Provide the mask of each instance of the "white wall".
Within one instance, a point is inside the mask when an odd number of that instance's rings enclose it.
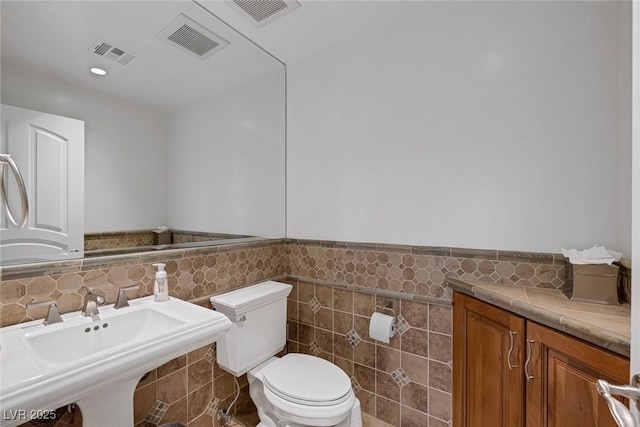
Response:
[[[169,193],[172,202],[169,206],[169,222],[173,228],[274,237],[284,237],[285,196],[284,192],[285,174],[284,132],[285,128],[284,105],[284,71],[276,71],[235,88],[219,94],[212,100],[181,111],[171,116],[170,125],[169,168]]]
[[[72,83],[19,67],[3,63],[1,71],[1,94],[3,103],[73,118],[85,121],[85,232],[128,230],[151,228],[167,222],[166,204],[167,190],[167,124],[165,115],[129,104],[98,92],[85,89]]]
[[[630,233],[629,224],[620,224],[620,182],[631,179],[620,175],[619,5],[615,3],[571,2],[433,2],[425,13],[291,65],[288,74],[288,237],[555,252],[561,247],[586,247],[597,243],[630,254],[628,244],[620,245],[620,234]]]

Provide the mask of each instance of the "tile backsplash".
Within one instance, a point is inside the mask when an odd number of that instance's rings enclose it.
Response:
[[[32,301],[50,298],[57,301],[61,313],[79,310],[87,287],[92,287],[94,292],[104,296],[108,304],[115,301],[119,287],[137,283],[141,285],[140,291],[130,291],[130,297],[152,295],[156,268],[151,265],[157,262],[165,262],[168,276],[170,295],[185,300],[193,300],[265,280],[284,276],[284,263],[285,249],[282,239],[260,243],[206,247],[201,248],[84,259],[80,261],[41,264],[37,267],[6,267],[2,269],[2,280],[0,288],[0,325],[5,326],[44,317],[47,307],[26,311],[26,304]]]
[[[115,300],[118,286],[141,283],[140,297],[153,293],[154,262],[166,262],[171,295],[209,307],[208,296],[269,279],[285,280],[295,286],[288,302],[289,335],[286,351],[314,354],[333,362],[347,373],[361,402],[366,427],[373,420],[381,425],[439,427],[451,425],[451,292],[444,284],[445,278],[452,277],[520,285],[565,289],[565,264],[561,255],[487,250],[281,239],[239,244],[93,258],[75,261],[3,268],[0,289],[0,324],[4,326],[45,317],[46,308],[26,311],[26,303],[46,298],[55,299],[62,313],[80,309],[86,286],[92,287],[110,303]],[[219,425],[215,415],[219,409],[226,408],[234,396],[234,378],[215,364],[215,344],[179,357],[152,371],[138,385],[134,400],[136,425],[157,425],[168,422],[180,422],[190,427]],[[390,303],[398,318],[398,332],[389,344],[372,341],[368,335],[368,323],[376,305]],[[242,390],[234,411],[236,415],[248,417],[255,425],[255,409],[249,397],[247,379],[243,375],[239,383]],[[630,268],[621,268],[621,283],[630,284]],[[630,289],[621,287],[621,295],[629,296]]]

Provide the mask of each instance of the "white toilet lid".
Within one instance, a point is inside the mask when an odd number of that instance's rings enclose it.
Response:
[[[302,354],[293,353],[283,356],[273,367],[266,370],[262,381],[269,390],[283,399],[296,403],[313,406],[326,406],[339,404],[350,398],[351,382],[347,374],[335,365],[323,359],[313,356]]]

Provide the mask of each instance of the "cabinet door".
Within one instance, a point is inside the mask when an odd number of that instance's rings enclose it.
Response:
[[[454,339],[453,400],[454,404],[453,423],[454,427],[514,427],[523,426],[524,414],[523,346],[525,329],[524,319],[485,303],[458,293],[454,293]]]
[[[564,427],[568,426],[591,427],[616,427],[605,400],[600,397],[596,389],[596,379],[605,379],[612,383],[627,383],[629,376],[629,364],[628,360],[577,339],[531,322],[527,322],[527,355],[531,359],[525,370],[528,375],[526,383],[526,427]]]

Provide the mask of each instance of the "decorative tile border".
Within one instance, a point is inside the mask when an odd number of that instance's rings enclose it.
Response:
[[[102,251],[106,251],[115,249],[133,251],[138,247],[143,247],[156,245],[159,243],[158,236],[154,231],[148,230],[134,230],[92,233],[85,234],[84,239],[84,249],[89,252]],[[223,240],[252,237],[252,236],[218,233],[203,232],[184,230],[166,230],[166,237],[167,241],[163,244],[174,244],[198,242],[208,242],[218,240]]]
[[[226,239],[247,238],[252,236],[218,233],[202,232],[183,230],[170,230],[172,237],[172,243],[181,243],[202,242]]]
[[[338,242],[288,240],[286,270],[288,276],[324,284],[352,287],[359,289],[365,288],[408,295],[450,301],[451,295],[445,284],[445,279],[451,277],[519,285],[563,289],[565,282],[565,265],[556,254],[539,254],[451,248],[437,248]]]
[[[84,251],[91,251],[116,248],[125,248],[143,246],[150,246],[154,244],[154,233],[150,230],[134,230],[130,231],[97,233],[89,233],[84,235]]]
[[[429,255],[449,257],[470,258],[475,258],[489,260],[555,264],[560,265],[564,265],[564,256],[561,254],[515,251],[507,251],[484,249],[454,248],[450,247],[417,246],[379,243],[353,242],[297,239],[286,239],[286,244],[293,244],[305,246],[314,246],[327,248],[377,251],[388,252],[408,253],[416,255]]]

